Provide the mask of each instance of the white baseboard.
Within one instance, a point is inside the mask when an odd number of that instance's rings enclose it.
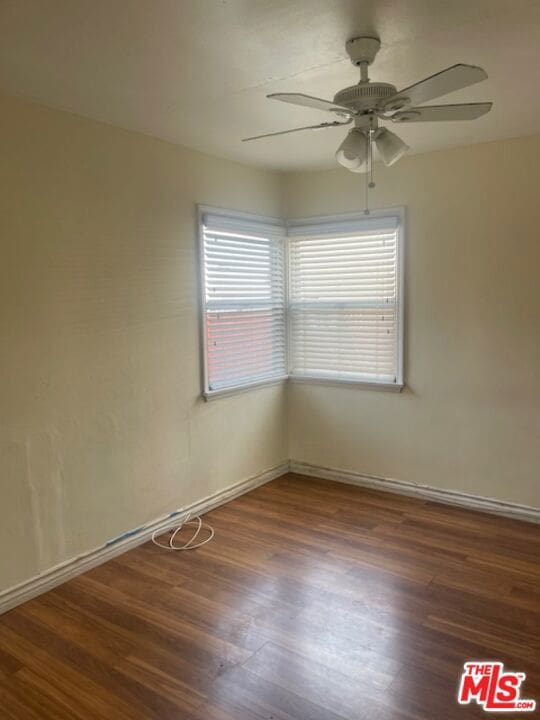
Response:
[[[68,560],[0,593],[0,614],[5,612],[105,562],[149,540],[155,531],[165,531],[179,523],[184,515],[201,515],[288,472],[289,462],[283,463],[257,475],[223,489],[173,513],[150,522],[142,527],[124,534],[100,547]]]
[[[171,514],[155,520],[140,528],[126,533],[102,546],[69,560],[0,593],[0,614],[5,612],[135,547],[148,541],[155,531],[164,531],[174,526],[187,514],[201,515],[290,471],[296,473],[394,493],[406,495],[536,523],[540,523],[540,509],[536,508],[424,485],[390,479],[291,460],[217,492]]]
[[[532,507],[454,491],[441,489],[426,485],[420,485],[410,482],[384,478],[355,472],[320,466],[298,461],[290,460],[290,471],[296,473],[394,493],[417,497],[446,504],[459,506],[484,512],[540,524],[540,509]]]

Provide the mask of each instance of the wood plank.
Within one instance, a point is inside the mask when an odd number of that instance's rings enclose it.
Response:
[[[206,515],[216,531],[214,541],[194,552],[170,553],[147,543],[0,617],[0,717],[9,720],[300,720],[455,720],[483,717],[479,706],[459,707],[456,702],[456,687],[464,661],[492,658],[528,675],[522,694],[529,698],[540,692],[540,527],[409,497],[288,474]]]

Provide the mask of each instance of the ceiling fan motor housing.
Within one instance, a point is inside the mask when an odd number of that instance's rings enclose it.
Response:
[[[396,93],[396,87],[387,83],[380,83],[370,82],[368,83],[362,83],[342,89],[334,97],[334,103],[353,109],[361,113],[379,109],[384,105],[384,101]]]

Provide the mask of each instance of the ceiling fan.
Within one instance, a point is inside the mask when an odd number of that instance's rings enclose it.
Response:
[[[480,67],[463,64],[456,64],[400,91],[390,83],[371,82],[368,77],[368,67],[373,62],[380,47],[380,40],[373,37],[357,37],[346,42],[346,50],[353,64],[360,68],[361,77],[358,84],[339,90],[331,101],[299,93],[274,93],[266,96],[271,99],[315,109],[329,111],[336,119],[329,122],[244,138],[248,141],[310,129],[320,129],[355,123],[335,154],[338,163],[353,172],[370,172],[372,163],[372,147],[373,141],[383,161],[388,167],[401,158],[409,148],[397,135],[384,127],[379,127],[379,120],[402,123],[473,120],[489,112],[492,106],[490,102],[422,106],[426,102],[487,79],[487,73]]]

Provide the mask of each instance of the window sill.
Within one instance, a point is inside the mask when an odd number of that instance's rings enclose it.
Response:
[[[263,387],[280,384],[290,381],[294,383],[313,384],[329,386],[354,388],[368,390],[376,390],[386,392],[392,392],[401,393],[405,386],[403,383],[396,383],[374,382],[333,378],[301,376],[284,376],[282,377],[256,382],[240,386],[211,391],[206,391],[201,394],[206,402],[208,402],[219,398],[231,396],[246,392]]]
[[[288,380],[288,376],[281,376],[283,377],[274,378],[233,387],[210,391],[205,391],[201,394],[206,402],[212,401],[219,398],[235,395],[255,389],[273,385],[282,384]]]
[[[401,383],[375,382],[324,377],[297,376],[291,375],[288,380],[295,383],[303,383],[342,387],[348,387],[369,390],[376,390],[386,392],[395,392],[399,393],[404,389],[405,385]]]

